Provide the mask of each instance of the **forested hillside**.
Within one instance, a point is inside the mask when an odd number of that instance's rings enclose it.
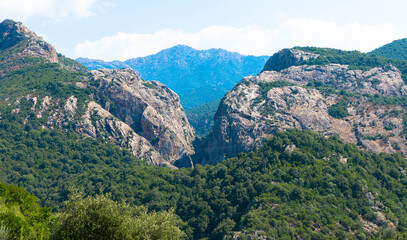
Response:
[[[294,63],[293,73],[302,68],[308,75],[293,79],[278,74],[278,81],[249,81],[282,72],[266,71],[257,77],[247,77],[230,92],[231,96],[240,96],[242,101],[232,103],[240,109],[251,96],[250,104],[263,104],[261,108],[246,108],[259,116],[245,115],[240,122],[250,126],[251,135],[276,122],[265,118],[297,109],[301,101],[291,101],[291,97],[320,104],[317,113],[326,112],[327,119],[349,125],[352,116],[361,121],[351,127],[356,144],[344,143],[341,133],[325,135],[312,131],[294,129],[290,127],[272,127],[270,135],[262,139],[263,144],[212,165],[199,165],[190,158],[193,150],[202,150],[202,143],[192,148],[193,134],[176,94],[160,83],[143,81],[130,70],[107,70],[90,72],[63,56],[19,23],[7,21],[1,31],[16,31],[18,38],[9,43],[7,38],[2,39],[0,89],[0,238],[17,239],[334,239],[407,239],[407,163],[402,152],[382,153],[358,149],[368,141],[387,144],[388,149],[404,149],[404,145],[397,144],[405,135],[403,117],[405,113],[405,87],[400,70],[404,71],[404,62],[393,60],[389,62],[383,58],[327,49],[306,49],[323,57]],[[206,111],[211,112],[212,107],[195,109],[190,115],[204,120]],[[367,102],[374,104],[363,111],[353,110],[349,101],[362,106]],[[218,120],[225,109],[236,114],[240,112],[221,104],[217,112]],[[190,168],[176,168],[172,163],[180,159]],[[255,85],[254,90],[233,95],[234,91]],[[373,138],[362,129],[368,126],[376,131]],[[221,144],[211,149],[214,154],[223,154]],[[257,128],[250,124],[253,119],[267,124]],[[325,71],[341,71],[330,75],[338,78],[323,78]],[[229,130],[239,125],[224,118]],[[323,94],[334,94],[340,97],[323,100]],[[270,104],[265,104],[266,99],[278,96]],[[318,81],[305,81],[309,78],[316,76],[320,77]],[[210,126],[209,122],[201,128],[203,134]],[[364,118],[375,117],[376,121],[368,121]],[[318,99],[307,98],[307,94]]]
[[[377,55],[389,58],[401,60],[407,60],[407,38],[402,39],[396,40],[390,43],[376,49],[370,52],[369,54]]]
[[[182,228],[190,240],[205,237],[212,239],[220,239],[231,231],[238,231],[242,239],[246,235],[258,234],[275,238],[290,238],[297,236],[304,238],[357,238],[381,239],[387,236],[405,236],[407,215],[405,207],[407,178],[405,169],[407,165],[404,158],[398,154],[378,154],[359,150],[355,145],[343,143],[338,137],[326,138],[316,133],[294,130],[276,133],[264,146],[250,153],[226,160],[215,166],[197,166],[193,169],[183,169],[173,170],[143,165],[129,155],[123,159],[118,158],[120,153],[110,153],[110,157],[98,154],[89,157],[84,153],[82,158],[68,158],[69,151],[65,152],[53,148],[42,142],[42,147],[68,159],[56,161],[44,160],[42,165],[29,160],[27,156],[23,159],[16,159],[2,169],[9,172],[8,182],[30,186],[29,191],[37,192],[42,202],[56,209],[61,208],[61,200],[66,199],[68,194],[67,186],[74,186],[92,195],[107,192],[112,194],[113,199],[120,200],[126,199],[131,205],[145,205],[151,210],[161,211],[175,208],[175,213],[186,223]],[[28,153],[41,154],[38,146],[22,141],[19,146]],[[16,178],[12,176],[25,171],[26,175]],[[77,149],[90,149],[90,146],[78,146]]]

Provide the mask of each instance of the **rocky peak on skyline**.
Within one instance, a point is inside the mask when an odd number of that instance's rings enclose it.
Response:
[[[293,48],[289,49],[283,49],[272,55],[266,63],[262,71],[279,71],[298,64],[301,62],[306,61],[310,59],[316,58],[320,55],[313,53],[307,52]]]
[[[54,46],[44,41],[43,38],[37,35],[20,22],[18,22],[11,20],[5,20],[0,23],[0,50],[3,52],[0,56],[0,74],[10,71],[16,70],[24,66],[33,64],[33,61],[44,61],[50,63],[55,63],[59,62],[57,53]],[[36,58],[36,60],[30,59],[32,58]]]
[[[177,94],[163,84],[155,81],[143,81],[132,69],[102,70],[96,70],[91,72],[76,62],[57,54],[55,48],[31,31],[21,23],[10,20],[5,20],[0,25],[0,40],[3,47],[0,51],[0,77],[2,81],[2,91],[0,91],[0,107],[2,116],[23,117],[22,124],[27,125],[40,122],[40,129],[63,129],[68,133],[73,130],[86,138],[89,137],[100,141],[113,143],[121,148],[129,150],[137,157],[150,164],[174,168],[174,165],[185,166],[192,166],[189,156],[195,152],[192,143],[194,136],[194,131],[188,121]],[[31,107],[23,110],[27,105]]]

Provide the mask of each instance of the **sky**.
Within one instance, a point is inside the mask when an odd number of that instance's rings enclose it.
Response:
[[[33,31],[55,46],[57,51],[71,58],[85,57],[106,60],[104,61],[121,60],[150,55],[179,44],[183,44],[198,49],[220,48],[247,55],[271,55],[282,49],[297,46],[307,46],[326,47],[367,52],[398,39],[407,38],[407,1],[403,0],[306,0],[278,0],[136,0],[0,0],[0,20],[11,19],[22,22]]]

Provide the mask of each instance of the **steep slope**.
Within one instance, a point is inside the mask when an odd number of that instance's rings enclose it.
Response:
[[[78,63],[57,54],[55,49],[20,23],[9,20],[5,20],[0,26],[1,45],[0,58],[4,60],[1,66],[2,74],[0,78],[0,110],[3,122],[17,122],[30,129],[58,128],[76,132],[101,141],[114,143],[122,148],[130,150],[134,155],[151,164],[172,167],[175,162],[179,160],[190,166],[188,155],[192,154],[193,131],[188,122],[177,95],[162,84],[142,80],[131,70],[100,71],[90,72]]]
[[[159,53],[143,57],[130,59],[123,62],[117,61],[109,62],[80,58],[76,60],[80,62],[90,69],[109,68],[109,69],[125,67],[129,67],[135,70],[143,79],[150,80],[157,80],[164,84],[174,91],[180,96],[182,104],[186,109],[213,101],[220,98],[238,82],[242,77],[259,73],[268,57],[264,56],[257,57],[253,56],[246,56],[226,51],[222,49],[197,50],[183,45],[179,45],[174,47],[160,51]]]
[[[173,210],[185,223],[183,229],[188,235],[188,239],[223,239],[255,237],[281,239],[289,239],[293,236],[303,239],[385,239],[389,236],[405,240],[407,231],[406,220],[407,176],[405,159],[399,154],[379,154],[360,150],[353,144],[346,144],[337,137],[326,138],[314,132],[291,129],[278,132],[259,149],[222,162],[215,166],[208,165],[176,170],[143,165],[133,159],[130,154],[122,154],[116,147],[114,152],[105,145],[97,145],[90,137],[85,142],[73,138],[61,145],[65,132],[56,130],[48,130],[43,133],[36,130],[26,132],[10,127],[8,137],[7,132],[1,131],[0,160],[6,159],[0,166],[11,166],[4,176],[5,181],[17,183],[38,196],[42,202],[57,209],[65,199],[70,187],[75,186],[89,195],[110,192],[114,199],[136,205],[144,204],[152,211]],[[19,154],[20,159],[11,157]]]
[[[130,126],[138,135],[142,136],[150,142],[158,152],[167,158],[171,164],[178,160],[190,162],[188,156],[194,153],[192,145],[194,138],[193,129],[189,124],[182,106],[180,105],[178,96],[171,90],[160,82],[154,81],[145,81],[140,78],[131,70],[95,70],[91,72],[94,76],[95,80],[100,80],[100,85],[98,88],[98,95],[103,99],[107,97],[107,102],[104,102],[104,106],[120,119]]]
[[[370,52],[369,54],[377,55],[389,58],[401,60],[407,60],[407,38],[402,39],[396,40],[390,43],[376,49]]]
[[[215,116],[215,124],[212,132],[206,142],[200,162],[214,164],[226,158],[235,156],[240,152],[246,152],[260,145],[278,129],[293,128],[316,131],[326,136],[338,135],[345,141],[351,143],[357,143],[361,148],[381,152],[391,152],[400,151],[406,154],[405,137],[406,130],[405,120],[407,113],[405,108],[406,102],[407,87],[402,77],[402,72],[391,63],[396,64],[405,71],[406,64],[402,62],[392,62],[388,60],[355,52],[350,52],[328,49],[304,48],[285,49],[272,56],[261,73],[255,77],[246,77],[238,84],[223,98]]]

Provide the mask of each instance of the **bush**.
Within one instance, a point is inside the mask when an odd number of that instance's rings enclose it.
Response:
[[[53,232],[52,239],[95,239],[103,239],[178,239],[182,238],[184,234],[177,226],[177,218],[172,211],[148,213],[144,206],[132,207],[124,202],[120,203],[111,200],[109,195],[99,195],[95,197],[88,196],[85,199],[82,193],[75,193],[70,195],[70,199],[66,203],[64,210],[57,215],[57,223]]]
[[[342,102],[338,102],[330,106],[328,110],[328,114],[336,118],[340,118],[339,119],[349,116],[349,114],[346,108],[346,103]]]
[[[8,185],[4,183],[0,183],[0,239],[48,239],[49,235],[49,231],[48,226],[52,220],[51,210],[48,208],[41,208],[38,203],[38,199],[34,196],[30,194],[21,187],[13,185]]]

